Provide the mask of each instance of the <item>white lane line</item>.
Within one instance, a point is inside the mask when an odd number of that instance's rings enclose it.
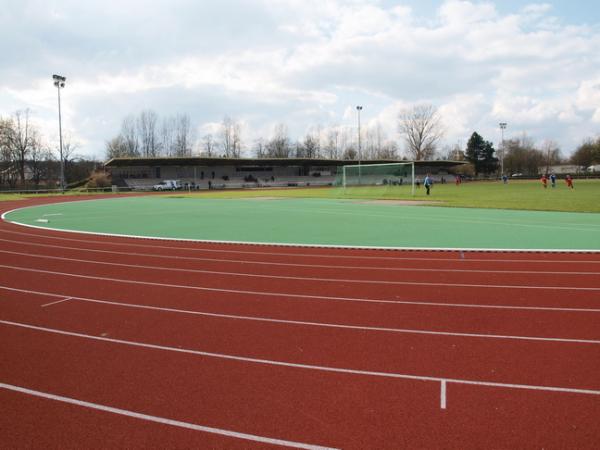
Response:
[[[600,275],[600,272],[578,271],[553,271],[531,270],[497,270],[430,268],[392,267],[370,266],[357,266],[314,264],[307,264],[246,260],[202,257],[192,257],[116,251],[94,249],[85,247],[73,247],[27,242],[17,242],[6,239],[0,239],[0,242],[7,242],[13,244],[33,246],[47,248],[104,254],[119,255],[173,260],[182,261],[194,261],[216,263],[223,263],[287,267],[312,268],[318,268],[338,270],[339,269],[349,269],[400,272],[431,272],[466,273],[521,274],[556,275]],[[27,256],[37,256],[36,254],[22,253],[16,253]],[[0,251],[9,253],[8,249]],[[456,261],[454,258],[452,261],[456,265]],[[490,260],[493,264],[496,261]]]
[[[257,251],[201,248],[159,245],[155,243],[149,244],[141,244],[121,241],[127,240],[127,236],[119,237],[124,239],[108,241],[104,240],[92,241],[98,245],[110,245],[122,247],[148,248],[152,250],[159,249],[174,251],[183,251],[228,254],[244,254],[257,256],[296,257],[333,259],[406,261],[442,261],[457,262],[458,258],[393,256],[377,255],[379,256],[307,253],[289,252]],[[600,260],[586,260],[560,259],[542,260],[538,259],[474,258],[463,258],[468,262],[534,263],[547,264],[600,264]],[[90,244],[90,240],[79,239],[35,233],[26,233],[3,229],[3,233],[32,237]],[[401,250],[386,248],[384,253],[407,253]],[[47,227],[38,229],[42,231],[48,231]],[[455,253],[455,250],[448,250],[448,253]],[[567,249],[559,253],[568,253]],[[152,238],[146,238],[147,241],[152,241]],[[510,252],[503,250],[501,254]],[[223,246],[231,243],[222,243]],[[426,252],[431,249],[422,249]],[[276,243],[272,247],[278,247]]]
[[[25,254],[0,250],[0,253],[7,253],[41,259],[49,259],[91,264],[149,270],[156,270],[216,275],[253,278],[290,280],[299,281],[341,283],[363,284],[394,285],[435,286],[452,287],[522,289],[566,290],[585,291],[600,291],[600,287],[556,286],[511,285],[483,284],[451,283],[418,282],[412,281],[396,281],[353,279],[307,277],[253,274],[238,272],[233,272],[202,270],[198,269],[183,269],[155,266],[135,265],[119,263],[92,261],[84,259],[78,259],[46,256],[46,255]],[[10,266],[0,266],[1,267],[12,267]]]
[[[45,304],[41,305],[41,307],[46,307],[61,303],[73,299],[73,297],[68,297],[61,300]]]
[[[442,409],[446,409],[447,401],[447,384],[446,380],[442,380],[441,383],[440,404],[440,408]]]
[[[554,342],[586,344],[600,344],[600,340],[565,338],[507,335],[453,332],[411,329],[393,328],[327,323],[278,319],[263,317],[223,314],[163,307],[151,306],[95,299],[76,297],[68,297],[70,298],[48,304],[49,305],[59,303],[70,299],[76,301],[121,307],[174,313],[199,316],[270,323],[340,329],[380,332],[445,336],[475,338],[531,341]]]
[[[404,304],[423,305],[424,303],[418,302],[361,299],[346,297],[333,297],[299,294],[293,294],[277,292],[260,291],[238,290],[197,286],[169,284],[131,280],[75,274],[12,266],[0,265],[2,267],[15,270],[78,278],[129,284],[161,287],[168,288],[192,290],[210,292],[216,292],[238,294],[244,294],[271,297],[279,297],[294,298],[314,300],[346,301],[369,303]],[[473,305],[463,304],[456,307],[484,308],[537,310],[572,311],[580,311],[597,312],[597,309],[554,308],[553,309],[540,307],[511,307],[497,306]],[[449,304],[441,303],[426,303],[429,306],[447,307]]]
[[[600,390],[549,386],[518,384],[470,380],[406,374],[362,370],[294,363],[282,361],[247,357],[174,347],[89,335],[10,321],[0,320],[0,324],[43,332],[117,344],[129,346],[187,354],[212,358],[222,359],[248,363],[285,367],[364,376],[368,376],[397,379],[404,379],[420,381],[446,382],[460,384],[504,388],[567,393],[600,396]]]
[[[511,305],[487,305],[435,302],[374,299],[343,297],[320,296],[312,295],[293,294],[277,292],[249,291],[198,287],[199,290],[203,290],[226,293],[284,297],[312,300],[320,300],[350,302],[366,303],[419,306],[428,307],[468,308],[491,309],[537,311],[562,312],[600,313],[600,309],[592,308],[577,308],[521,306]],[[58,297],[64,297],[64,294],[51,293],[43,291],[27,290],[0,285],[0,289],[19,292]],[[71,297],[82,300],[96,300],[83,297]]]
[[[86,408],[92,409],[156,423],[199,431],[234,438],[281,446],[312,450],[333,450],[333,448],[314,445],[279,439],[271,438],[201,425],[141,413],[133,411],[80,400],[72,398],[17,386],[0,382],[0,388],[24,394],[70,404]]]
[[[269,247],[308,248],[333,249],[360,250],[383,250],[436,252],[459,251],[489,253],[503,252],[520,253],[551,253],[596,254],[600,253],[600,249],[543,248],[491,248],[469,247],[422,247],[400,246],[385,246],[353,245],[289,243],[279,242],[245,241],[208,239],[199,239],[168,237],[135,235],[118,233],[95,232],[70,229],[63,229],[38,226],[10,220],[9,223],[29,228],[56,231],[56,232],[129,239],[151,240],[181,242],[212,244],[245,245]],[[596,230],[576,230],[594,232]],[[8,210],[5,214],[13,212]],[[6,220],[3,215],[1,219]]]

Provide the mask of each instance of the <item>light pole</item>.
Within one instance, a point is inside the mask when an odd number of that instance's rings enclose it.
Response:
[[[504,144],[504,131],[507,127],[507,123],[505,122],[501,122],[500,121],[499,126],[501,130],[501,176],[505,175],[504,174],[504,167],[503,163],[505,147]]]
[[[360,113],[364,107],[360,106],[356,106],[358,122],[358,154],[359,162],[358,160],[359,180],[359,186],[361,183],[361,162],[362,158],[361,149],[361,142],[360,121]]]
[[[54,74],[53,77],[54,82],[54,86],[57,87],[58,95],[58,102],[59,124],[59,128],[60,162],[60,182],[61,192],[64,193],[65,187],[64,169],[63,150],[62,133],[61,110],[60,93],[60,89],[65,87],[66,77]]]

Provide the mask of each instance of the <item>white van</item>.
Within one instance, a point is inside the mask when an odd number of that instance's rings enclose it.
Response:
[[[180,185],[179,180],[162,180],[157,184],[153,186],[153,190],[157,191],[170,190],[178,190],[182,188],[181,183]]]

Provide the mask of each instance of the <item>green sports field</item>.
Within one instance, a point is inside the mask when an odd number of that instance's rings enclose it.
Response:
[[[339,189],[308,189],[245,191],[216,191],[188,195],[184,193],[78,201],[26,208],[7,213],[4,219],[28,225],[96,233],[214,241],[399,248],[508,249],[529,250],[600,250],[600,216],[598,212],[598,195],[598,183],[577,183],[575,192],[563,187],[545,190],[536,183],[521,182],[504,185],[497,183],[466,183],[458,187],[451,184],[434,186],[431,197],[426,197],[421,189],[416,196],[394,194],[391,189],[381,190],[361,188],[343,192]],[[452,208],[397,201],[404,196],[409,199],[437,201]],[[587,212],[533,211],[533,209],[563,209],[570,208]],[[524,203],[530,210],[519,209]]]

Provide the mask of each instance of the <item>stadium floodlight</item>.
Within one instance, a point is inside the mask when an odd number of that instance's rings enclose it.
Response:
[[[504,164],[503,164],[505,148],[504,141],[504,131],[507,127],[507,123],[505,122],[501,122],[500,121],[499,126],[501,130],[501,151],[500,156],[501,156],[500,160],[501,164],[501,175],[504,175]]]
[[[361,164],[362,157],[361,150],[361,141],[360,120],[360,113],[364,107],[360,106],[356,106],[358,123],[358,170],[359,180],[360,182],[361,170],[360,168]]]
[[[58,95],[58,102],[59,124],[59,128],[60,162],[60,180],[61,192],[64,193],[65,187],[64,168],[63,151],[62,132],[61,109],[60,93],[60,89],[65,87],[66,77],[55,74],[53,76],[54,86],[57,87]]]

